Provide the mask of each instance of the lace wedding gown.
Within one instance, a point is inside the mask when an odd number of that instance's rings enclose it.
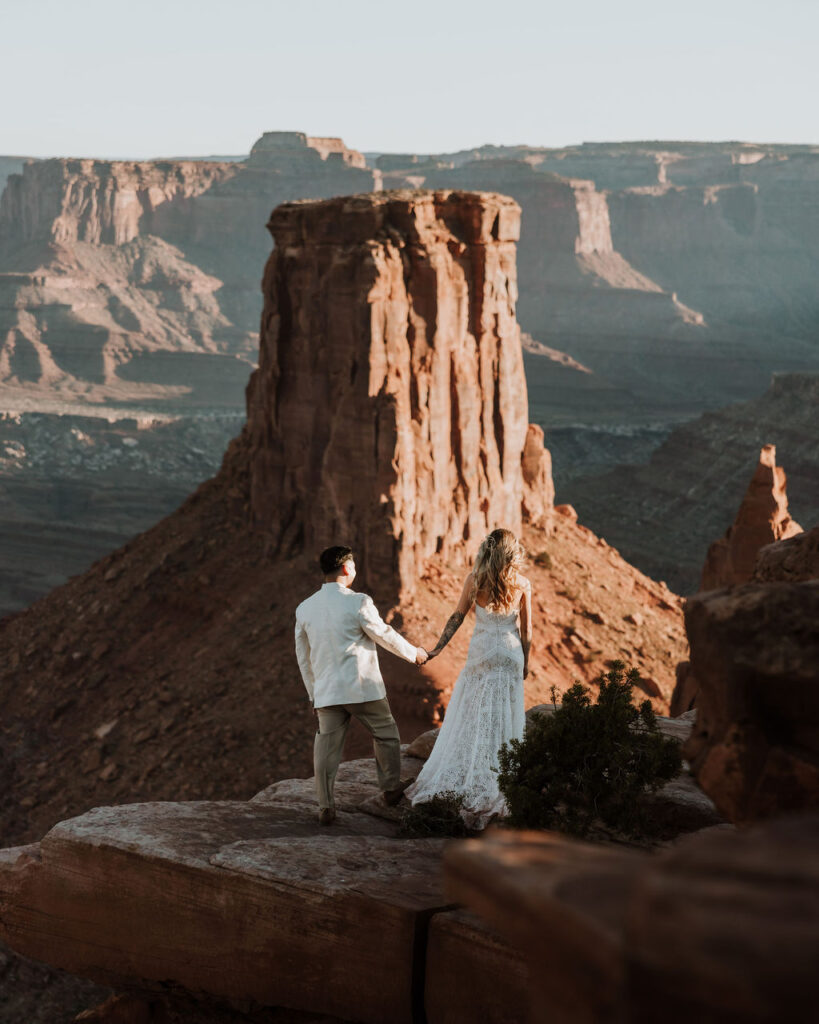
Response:
[[[405,793],[413,804],[425,802],[438,793],[452,791],[465,796],[463,817],[470,828],[483,828],[494,814],[505,814],[506,805],[497,782],[498,751],[502,744],[513,738],[522,738],[524,730],[523,650],[518,629],[516,611],[508,614],[492,612],[476,603],[476,621],[465,665],[457,680],[441,727],[430,756],[413,785]]]

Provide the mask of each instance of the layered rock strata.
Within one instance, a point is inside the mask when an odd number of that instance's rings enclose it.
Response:
[[[27,164],[20,175],[12,175],[0,201],[0,398],[7,401],[19,392],[42,402],[59,396],[77,401],[239,406],[252,364],[259,313],[258,274],[271,246],[263,227],[272,207],[286,199],[325,196],[378,188],[379,175],[365,168],[363,157],[337,139],[309,138],[299,133],[266,133],[245,162],[175,160],[144,162],[77,160],[48,160]]]
[[[709,548],[702,574],[701,589],[706,590],[747,582],[751,579],[758,553],[765,545],[803,533],[802,529],[789,515],[786,488],[786,478],[784,470],[776,465],[776,445],[768,444],[761,449],[759,461],[734,522],[725,535]]]
[[[448,894],[477,912],[526,958],[529,969],[529,1020],[560,1024],[657,1020],[658,1012],[670,1024],[743,1020],[761,1024],[778,1020],[809,1021],[813,1015],[816,958],[819,954],[819,815],[783,819],[739,834],[720,829],[697,835],[654,857],[566,840],[553,833],[503,833],[451,845],[444,858]]]
[[[526,446],[528,485],[541,488],[539,515],[551,481],[543,457],[542,433],[527,436],[526,387],[515,307],[517,296],[515,249],[521,211],[504,196],[453,192],[400,192],[279,206],[269,224],[276,244],[265,272],[260,364],[249,385],[247,440],[249,446],[252,515],[272,534],[279,549],[316,551],[344,537],[357,550],[362,582],[385,596],[410,597],[428,559],[436,554],[445,559],[462,547],[471,554],[487,531],[499,525],[519,531],[523,490],[522,460]]]
[[[819,609],[819,580],[803,582],[752,583],[699,594],[686,602],[685,619],[690,648],[690,666],[680,684],[696,698],[696,726],[683,751],[699,784],[726,817],[738,823],[819,807],[819,631],[816,626]]]

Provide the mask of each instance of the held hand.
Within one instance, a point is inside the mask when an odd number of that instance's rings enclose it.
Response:
[[[529,673],[529,669],[528,662],[524,662],[523,673],[523,679],[525,680],[527,677]]]
[[[436,647],[429,651],[427,654],[428,661],[436,657],[442,652]]]
[[[426,651],[423,647],[417,647],[416,652],[415,663],[420,666],[425,664],[429,657]]]

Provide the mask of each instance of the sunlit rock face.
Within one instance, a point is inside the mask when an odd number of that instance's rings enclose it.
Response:
[[[769,443],[762,448],[759,461],[734,522],[724,536],[710,546],[703,571],[701,588],[705,590],[747,582],[751,579],[758,552],[768,544],[800,534],[803,529],[789,516],[785,471],[776,465],[776,447]]]
[[[519,530],[524,482],[521,462],[527,435],[527,397],[515,303],[517,298],[515,248],[521,211],[514,201],[496,194],[445,192],[396,192],[335,199],[328,202],[286,204],[275,211],[269,225],[276,244],[265,273],[260,365],[248,390],[248,432],[251,451],[252,509],[255,519],[271,529],[280,548],[316,550],[339,541],[355,546],[364,583],[387,596],[409,596],[426,560],[437,553],[445,558],[460,547],[472,553],[485,533],[497,525]]]

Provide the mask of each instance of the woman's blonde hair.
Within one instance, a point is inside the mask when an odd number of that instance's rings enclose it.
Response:
[[[520,592],[519,575],[524,565],[522,549],[514,534],[509,530],[500,528],[492,531],[480,545],[473,568],[473,577],[475,593],[481,592],[487,596],[487,608],[502,611],[509,611]]]

